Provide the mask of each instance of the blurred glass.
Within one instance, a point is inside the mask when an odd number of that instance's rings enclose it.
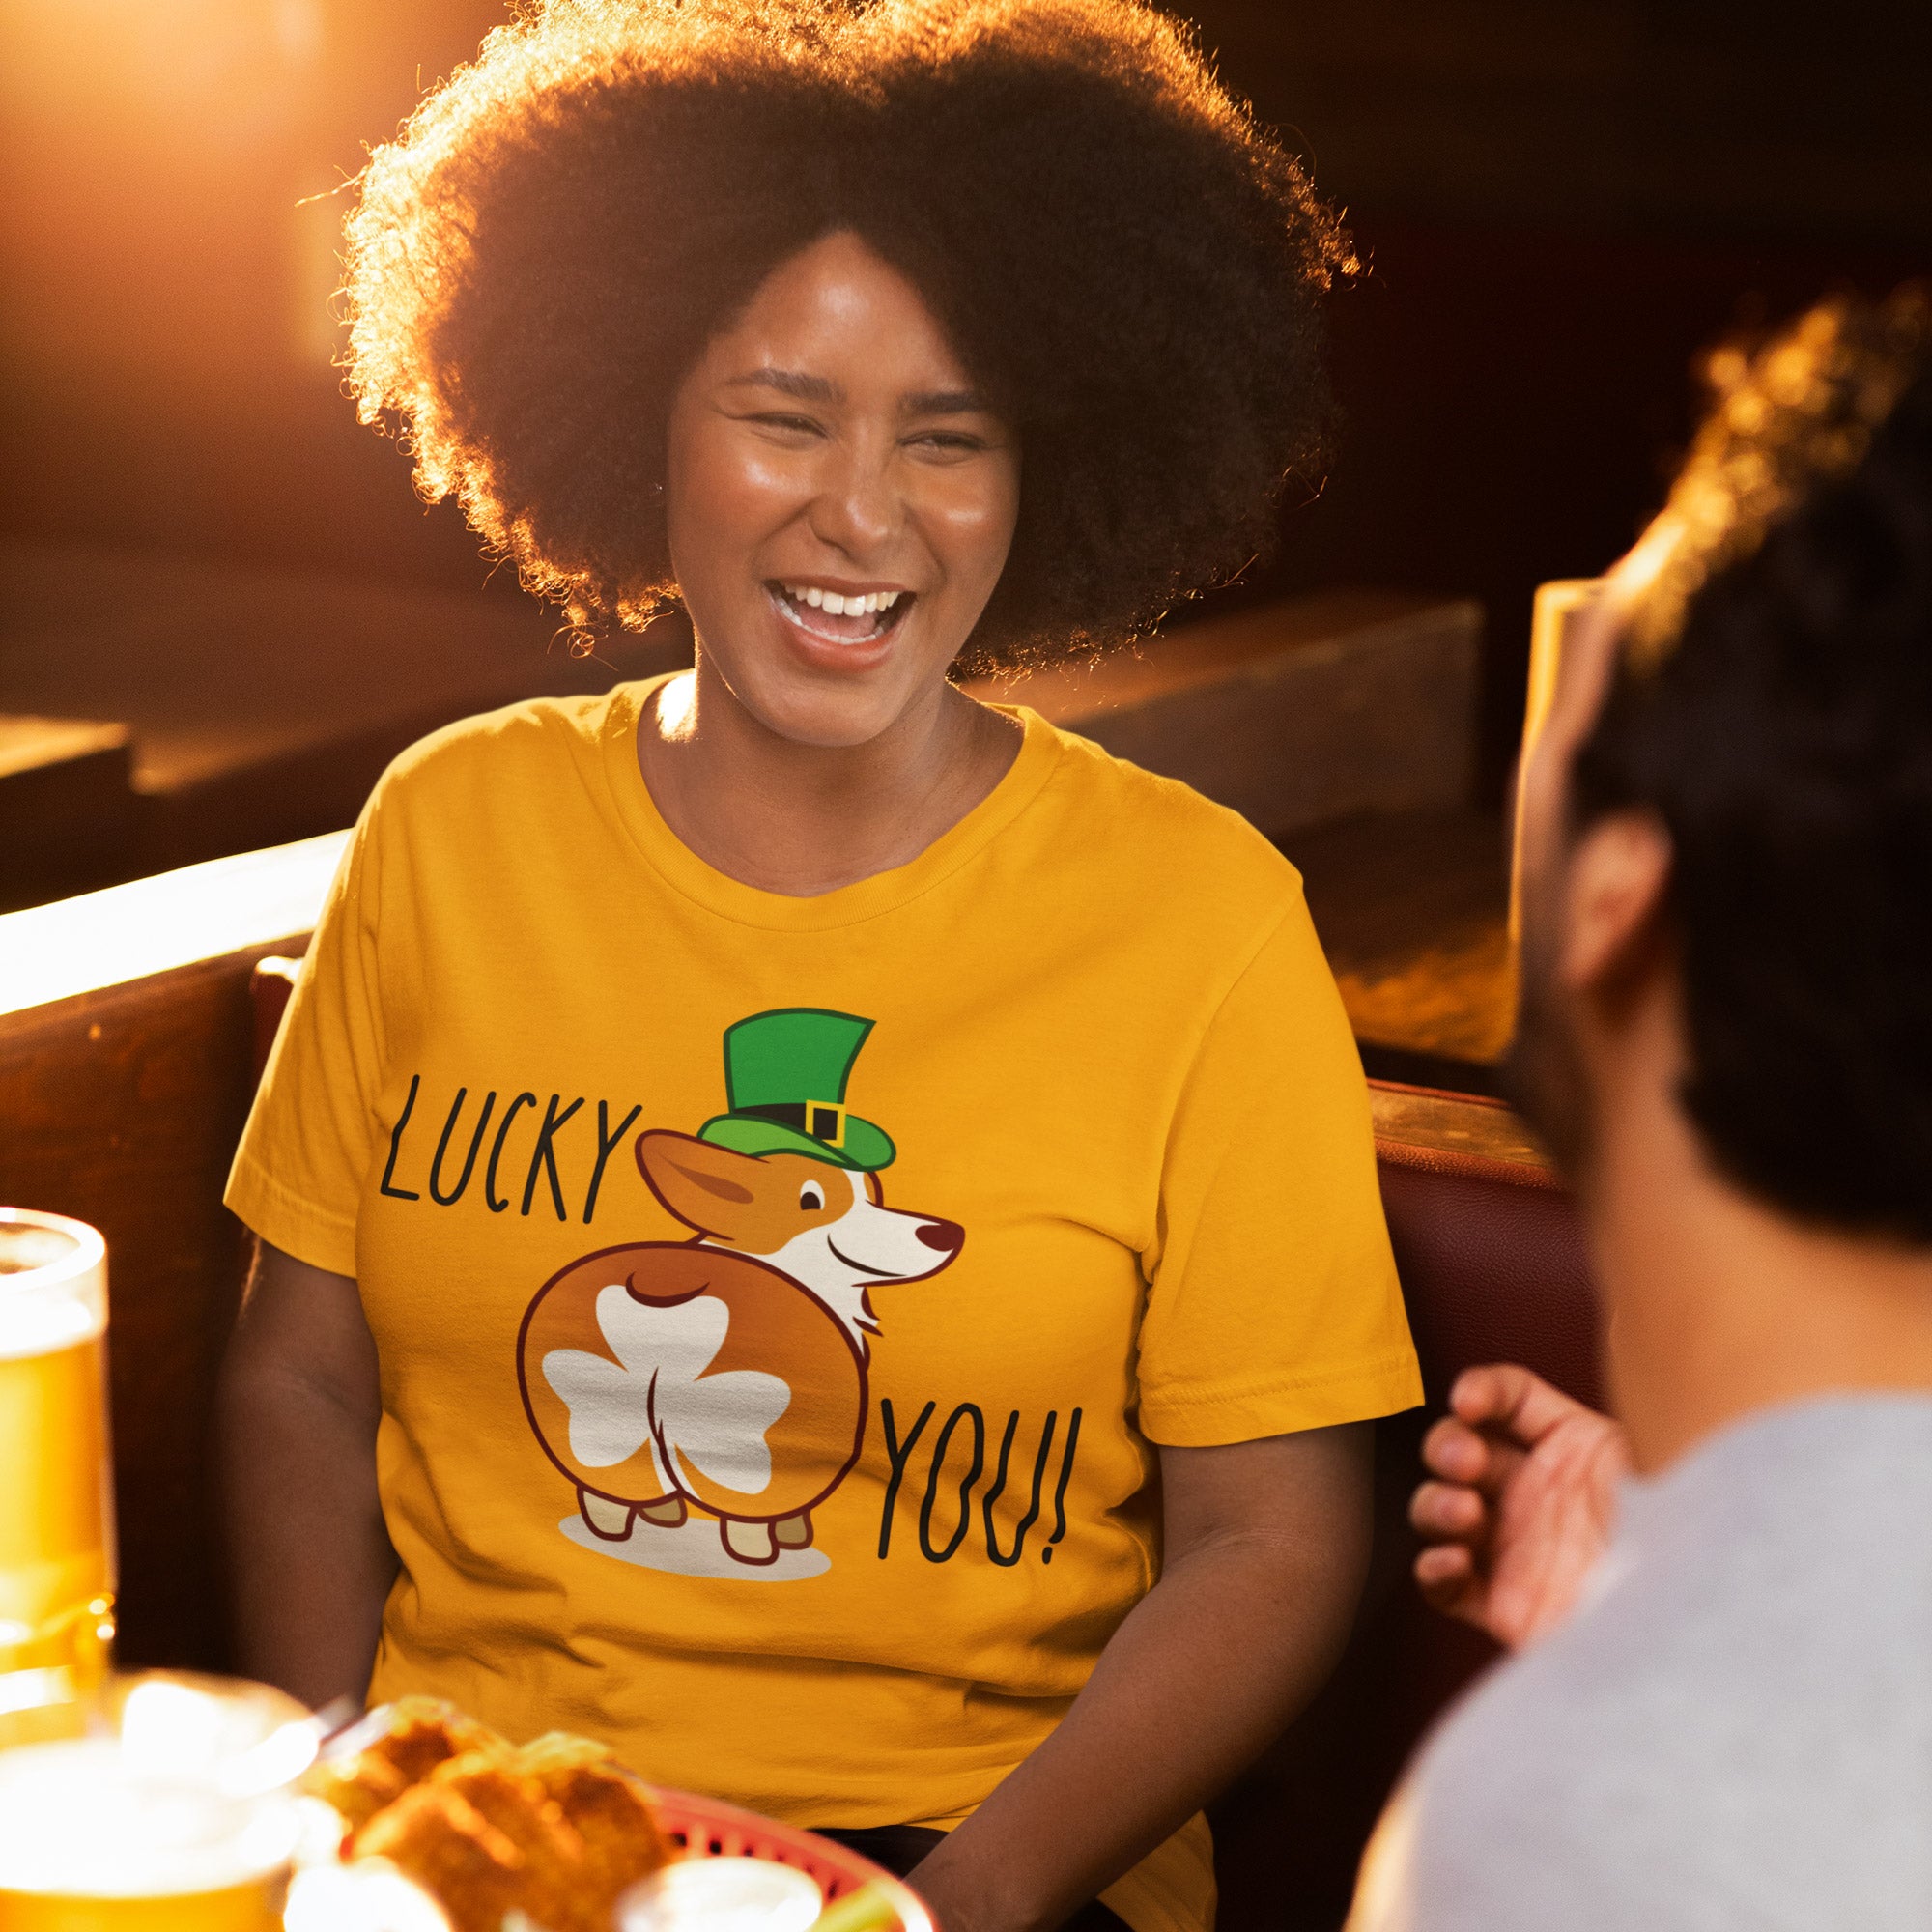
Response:
[[[0,1749],[0,1932],[281,1932],[283,1907],[303,1820],[290,1786],[314,1757],[317,1728],[299,1704],[269,1687],[177,1672],[109,1680],[94,1713],[89,1736]]]
[[[114,1633],[115,1554],[105,1375],[106,1249],[100,1234],[81,1222],[25,1209],[0,1208],[0,1747],[69,1732],[107,1668]]]

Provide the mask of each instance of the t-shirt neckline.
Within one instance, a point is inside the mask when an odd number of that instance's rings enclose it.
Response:
[[[618,687],[613,693],[603,741],[604,770],[615,814],[643,859],[675,892],[711,912],[744,925],[782,931],[821,931],[854,924],[891,911],[921,895],[967,862],[1026,810],[1049,780],[1063,751],[1059,732],[1034,710],[1020,705],[992,707],[1022,724],[1023,742],[1010,766],[985,797],[915,858],[901,866],[816,896],[796,897],[747,885],[716,869],[688,847],[666,822],[643,778],[637,753],[637,734],[654,692],[679,671]]]

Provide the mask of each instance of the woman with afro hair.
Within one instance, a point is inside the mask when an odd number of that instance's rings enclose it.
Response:
[[[976,702],[957,675],[1118,645],[1266,548],[1284,491],[1318,479],[1325,420],[1318,311],[1347,242],[1293,159],[1220,87],[1182,29],[1130,0],[532,0],[371,159],[349,229],[350,381],[365,420],[400,431],[426,497],[456,496],[490,546],[589,638],[681,606],[696,639],[693,670],[589,698],[531,701],[440,731],[398,759],[370,800],[342,865],[236,1163],[228,1199],[263,1246],[224,1376],[224,1430],[244,1662],[302,1696],[440,1694],[516,1739],[557,1727],[602,1738],[641,1774],[832,1832],[912,1875],[951,1932],[1037,1932],[1065,1921],[1203,1932],[1214,1898],[1204,1805],[1320,1684],[1346,1632],[1367,1554],[1368,1423],[1421,1393],[1378,1205],[1360,1064],[1291,867],[1236,816],[1015,708]]]

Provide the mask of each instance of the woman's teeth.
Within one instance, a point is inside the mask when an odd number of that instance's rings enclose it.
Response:
[[[778,611],[793,626],[823,642],[846,645],[868,643],[880,638],[903,618],[913,603],[912,593],[895,591],[844,594],[811,586],[768,582],[767,588]]]
[[[870,613],[891,608],[903,593],[892,591],[846,595],[810,586],[782,586],[787,597],[814,608],[821,608],[833,615]]]

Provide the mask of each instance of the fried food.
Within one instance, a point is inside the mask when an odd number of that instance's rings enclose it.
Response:
[[[499,1932],[505,1913],[516,1909],[551,1932],[608,1932],[614,1892],[593,1896],[585,1881],[584,1842],[542,1786],[490,1754],[479,1752],[447,1761],[379,1814],[357,1835],[356,1854],[385,1859],[440,1900],[456,1932]]]
[[[674,1851],[658,1826],[648,1789],[600,1744],[557,1732],[519,1749],[445,1704],[412,1697],[394,1706],[388,1728],[354,1756],[320,1768],[307,1781],[310,1792],[332,1803],[349,1826],[342,1856],[383,1858],[439,1901],[455,1932],[501,1932],[509,1914],[547,1932],[611,1932],[615,1899],[625,1889],[670,1861]]]
[[[390,1707],[387,1729],[352,1757],[319,1762],[304,1780],[304,1791],[328,1803],[345,1819],[345,1852],[354,1851],[355,1835],[370,1819],[446,1762],[470,1752],[508,1757],[511,1747],[499,1736],[442,1700],[407,1696]]]
[[[517,1769],[542,1786],[582,1838],[587,1881],[612,1899],[627,1887],[666,1864],[674,1854],[659,1828],[647,1788],[597,1743],[562,1733],[552,1733],[531,1743],[516,1754]]]

